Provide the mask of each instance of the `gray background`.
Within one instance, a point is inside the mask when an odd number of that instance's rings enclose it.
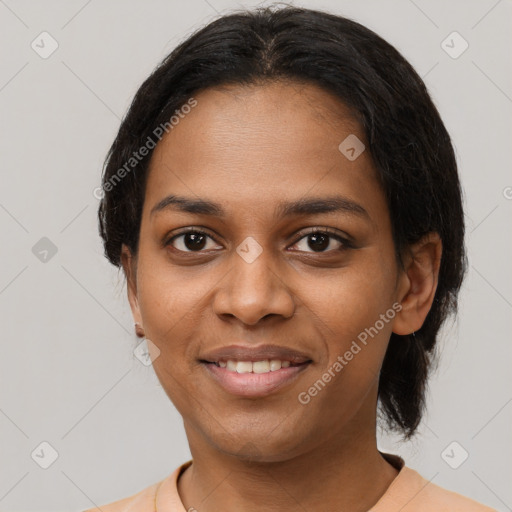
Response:
[[[151,366],[144,366],[132,353],[137,344],[122,275],[105,260],[97,231],[95,188],[99,186],[102,162],[135,91],[157,63],[191,32],[233,8],[258,4],[228,0],[150,1],[0,1],[0,42],[2,63],[0,71],[1,158],[0,223],[2,231],[0,282],[2,353],[0,361],[0,511],[78,511],[128,496],[163,478],[190,457],[180,417],[160,387]],[[408,464],[429,480],[502,510],[512,510],[512,449],[511,440],[512,398],[510,325],[512,302],[511,232],[512,184],[510,165],[512,95],[510,62],[512,3],[506,0],[440,1],[296,1],[296,4],[346,15],[370,27],[398,48],[423,76],[454,140],[465,192],[470,270],[462,292],[460,317],[444,329],[442,362],[429,387],[429,409],[415,441],[401,444],[395,437],[380,436],[379,448],[402,455]],[[469,43],[469,48],[456,59],[448,55],[440,44],[455,30]],[[60,46],[46,59],[31,48],[32,41],[48,50],[51,42],[38,36],[47,30]],[[48,470],[40,467],[52,455],[46,440],[59,454]],[[466,450],[470,455],[456,470],[449,466],[461,463]]]

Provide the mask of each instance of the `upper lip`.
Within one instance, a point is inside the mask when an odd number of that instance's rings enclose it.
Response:
[[[289,361],[295,364],[300,364],[312,360],[307,354],[293,349],[281,346],[267,344],[255,346],[232,345],[223,347],[209,352],[202,355],[199,359],[208,362],[217,362],[221,360],[227,361],[228,360],[249,361],[254,362],[274,359],[284,361]]]

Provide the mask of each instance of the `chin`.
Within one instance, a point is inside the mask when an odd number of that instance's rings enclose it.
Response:
[[[249,428],[244,433],[230,434],[224,432],[215,439],[211,440],[212,444],[221,452],[245,461],[266,463],[271,462],[281,462],[289,460],[299,455],[305,450],[305,439],[299,439],[297,435],[297,430],[286,426],[281,433],[284,434],[293,432],[293,437],[281,435],[277,434],[279,427],[273,432],[274,435],[270,434],[268,429],[262,432]]]

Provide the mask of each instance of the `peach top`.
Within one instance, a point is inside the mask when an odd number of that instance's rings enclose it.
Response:
[[[407,467],[401,457],[394,455],[381,453],[399,472],[384,494],[369,512],[497,512],[496,510],[454,492],[445,489],[428,481],[413,469]],[[177,481],[182,472],[191,465],[193,461],[188,461],[179,467],[163,480],[146,488],[131,496],[97,508],[89,509],[83,512],[187,512],[178,494]],[[195,511],[194,507],[188,510]]]

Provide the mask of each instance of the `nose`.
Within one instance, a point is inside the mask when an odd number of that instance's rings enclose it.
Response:
[[[231,264],[231,270],[219,284],[219,288],[215,296],[213,308],[216,314],[220,316],[232,316],[237,318],[246,325],[256,325],[263,317],[278,315],[284,318],[289,318],[294,314],[295,306],[292,295],[285,282],[284,276],[280,276],[276,265],[272,263],[270,251],[264,251],[253,261],[244,259],[239,253],[233,252]]]

